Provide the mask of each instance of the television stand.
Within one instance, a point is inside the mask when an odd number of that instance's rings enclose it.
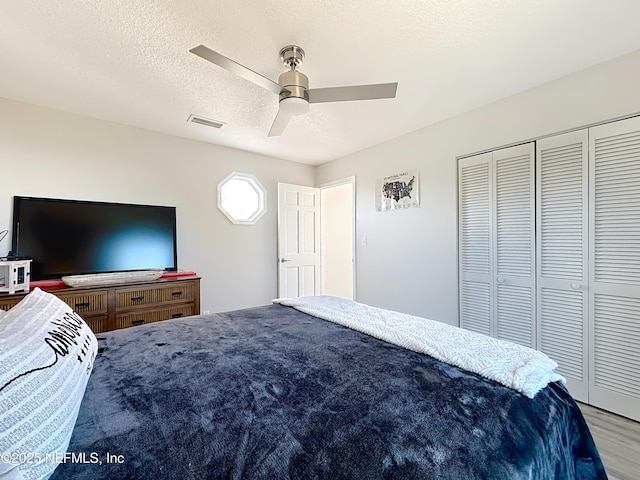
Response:
[[[187,275],[142,282],[126,282],[110,285],[79,287],[62,286],[57,288],[41,287],[42,289],[59,297],[81,316],[96,334],[103,332],[198,314],[200,313],[200,278],[194,275]],[[22,299],[28,293],[17,293],[12,295],[0,294],[0,309],[8,310]]]

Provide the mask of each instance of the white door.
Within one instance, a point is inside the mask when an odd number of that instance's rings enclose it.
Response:
[[[558,373],[566,377],[568,389],[575,399],[584,402],[589,401],[588,388],[588,231],[588,130],[581,130],[539,140],[537,146],[537,222],[537,286],[538,348],[558,363]]]
[[[534,143],[529,143],[493,151],[495,186],[493,192],[494,197],[493,248],[495,278],[493,295],[495,318],[495,337],[507,340],[529,347],[535,348],[535,284],[534,183]]]
[[[320,264],[320,189],[306,186],[278,183],[278,297],[287,298],[318,295],[321,287]]]
[[[589,254],[591,259],[589,267],[590,286],[589,303],[591,336],[590,341],[590,375],[589,397],[592,404],[640,421],[640,117],[591,128],[589,133],[590,151],[590,208]]]
[[[493,335],[492,318],[493,277],[492,254],[492,211],[493,165],[491,152],[460,160],[458,165],[459,197],[459,231],[460,327],[487,335]]]

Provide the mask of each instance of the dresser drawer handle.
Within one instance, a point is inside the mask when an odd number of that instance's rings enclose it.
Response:
[[[172,292],[171,296],[176,297],[181,296],[183,292],[182,291],[178,291],[176,292]]]
[[[142,295],[139,296],[131,297],[131,301],[134,303],[138,303],[144,300],[144,296]]]
[[[183,316],[183,314],[181,313],[175,313],[171,315],[171,318],[179,318]]]
[[[138,326],[143,324],[144,323],[144,319],[141,319],[137,320],[132,320],[131,322],[132,326]]]
[[[76,303],[75,305],[75,309],[79,311],[82,311],[88,309],[90,306],[90,302],[82,302],[80,303]]]

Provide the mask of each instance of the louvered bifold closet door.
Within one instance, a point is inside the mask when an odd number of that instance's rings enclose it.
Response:
[[[535,275],[534,192],[534,143],[529,143],[494,151],[493,158],[495,175],[493,236],[494,282],[493,300],[495,324],[495,337],[530,347],[535,348]]]
[[[590,267],[590,326],[593,333],[590,344],[590,403],[640,421],[640,117],[590,128],[590,221],[591,225],[589,251],[591,260]]]
[[[491,322],[492,274],[491,242],[492,226],[491,220],[492,204],[492,154],[488,153],[459,160],[458,167],[459,214],[458,212],[459,230],[459,291],[460,327],[488,335],[492,334]]]
[[[588,242],[588,134],[587,129],[538,140],[536,155],[536,200],[537,320],[538,348],[558,363],[557,371],[567,379],[567,388],[578,401],[588,402],[588,273],[587,264]]]

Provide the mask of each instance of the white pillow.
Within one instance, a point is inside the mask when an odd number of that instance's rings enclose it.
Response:
[[[53,295],[36,288],[19,303],[8,311],[2,318],[3,328],[0,332],[0,454],[0,479],[35,479],[48,478],[57,466],[67,448],[97,351],[97,339],[84,321],[65,303]]]

